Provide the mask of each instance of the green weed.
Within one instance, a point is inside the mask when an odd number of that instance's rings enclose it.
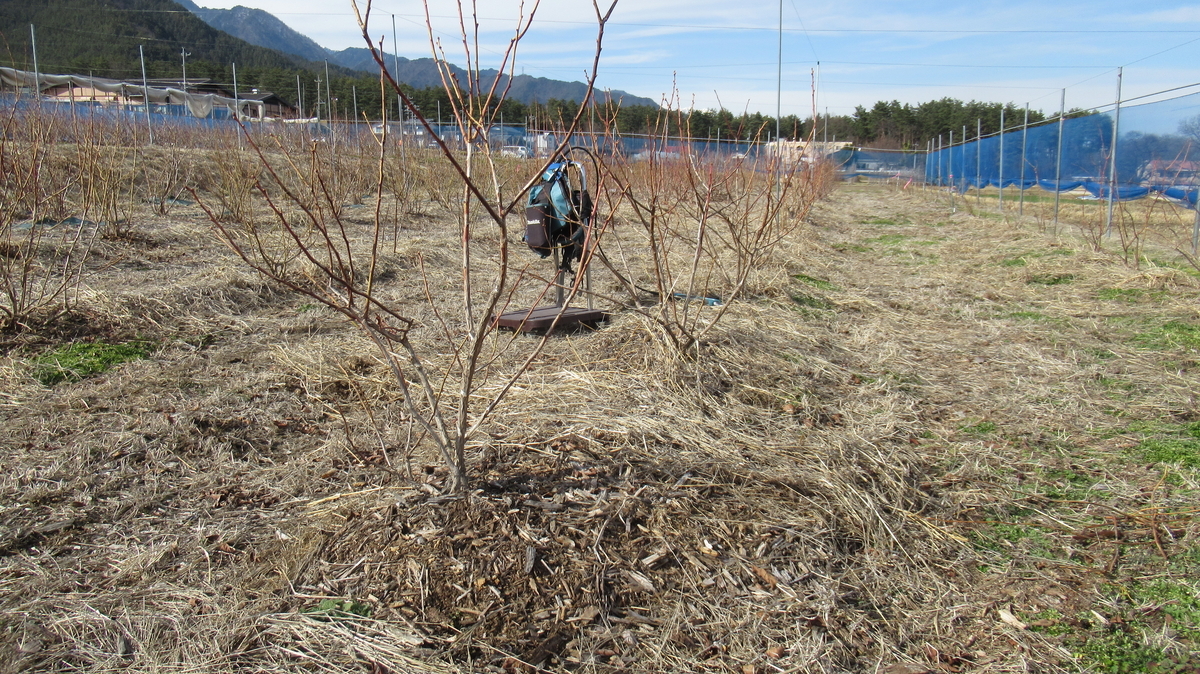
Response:
[[[1077,277],[1073,274],[1037,274],[1031,276],[1026,280],[1027,284],[1033,284],[1051,286],[1065,284],[1072,282]]]
[[[828,281],[803,274],[794,274],[792,278],[822,290],[831,291],[836,291],[839,289]]]
[[[852,252],[865,253],[873,251],[870,247],[857,244],[836,244],[832,247],[839,252]]]
[[[304,609],[302,613],[323,622],[360,619],[370,617],[372,608],[369,604],[352,600],[330,599],[324,599],[318,605]]]
[[[1097,291],[1097,298],[1101,300],[1123,301],[1129,303],[1135,303],[1144,299],[1155,301],[1162,301],[1168,298],[1169,294],[1165,291],[1150,291],[1134,288],[1105,288]]]
[[[1034,311],[1018,311],[1008,313],[1006,317],[1013,318],[1042,321],[1043,320],[1049,320],[1050,317],[1042,313]]]
[[[1132,341],[1147,348],[1157,350],[1200,350],[1200,327],[1183,321],[1170,321],[1157,328],[1142,333],[1134,337]]]
[[[1060,636],[1071,633],[1075,630],[1065,616],[1059,611],[1055,609],[1049,609],[1036,613],[1023,615],[1022,619],[1029,624],[1030,631],[1045,634],[1049,636]]]
[[[1077,655],[1095,670],[1115,674],[1180,674],[1196,672],[1196,661],[1192,658],[1200,633],[1200,597],[1193,587],[1170,579],[1107,586],[1106,592],[1112,605],[1122,606],[1122,610],[1099,635],[1094,628],[1090,634],[1069,637],[1066,643]],[[1168,623],[1175,639],[1186,648],[1179,652],[1149,644],[1143,635],[1158,632]]]
[[[998,428],[994,422],[982,421],[975,424],[960,427],[960,431],[968,435],[975,436],[982,436],[994,434]]]
[[[65,381],[78,381],[86,377],[102,373],[119,364],[149,357],[153,347],[153,343],[146,341],[132,341],[122,344],[110,344],[102,342],[80,342],[66,345],[33,359],[34,368],[33,376],[46,387]]]
[[[996,523],[974,529],[970,537],[975,547],[981,550],[1002,553],[1011,553],[1016,549],[1021,548],[1028,552],[1044,552],[1051,547],[1049,539],[1036,527],[1005,523]]]
[[[1069,469],[1050,468],[1042,472],[1041,478],[1046,481],[1043,485],[1043,494],[1046,498],[1058,500],[1073,501],[1085,500],[1090,496],[1091,488],[1097,480],[1091,476]]]
[[[822,310],[829,310],[833,308],[832,304],[826,300],[803,293],[795,292],[789,294],[790,299],[798,306]]]
[[[889,234],[864,240],[863,243],[867,244],[874,243],[885,245],[898,245],[903,242],[912,238],[906,235],[894,234]]]
[[[874,217],[864,221],[863,224],[872,225],[882,225],[889,226],[908,225],[912,223],[906,218],[891,219],[891,218]]]
[[[1044,250],[1030,251],[1002,260],[1000,264],[1006,267],[1017,267],[1026,266],[1031,259],[1036,259],[1053,256],[1068,256],[1074,254],[1075,250],[1062,248],[1053,248]]]
[[[1176,464],[1195,469],[1200,469],[1200,422],[1185,424],[1176,424],[1153,421],[1133,421],[1126,428],[1124,432],[1143,436],[1134,449],[1147,461],[1159,463]]]

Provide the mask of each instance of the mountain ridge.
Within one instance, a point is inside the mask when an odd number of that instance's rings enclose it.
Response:
[[[348,69],[378,74],[378,65],[366,47],[352,47],[337,51],[326,48],[286,25],[282,20],[263,10],[239,6],[229,9],[211,9],[198,6],[191,0],[175,1],[211,26],[249,43],[279,51],[313,61],[327,60]],[[581,102],[587,92],[586,84],[578,81],[570,82],[521,74],[512,77],[508,97],[521,102],[545,104],[551,99]],[[441,87],[442,83],[435,60],[428,57],[414,59],[385,53],[385,58],[397,81],[416,88]],[[643,105],[658,107],[657,101],[618,90],[598,91],[595,96],[599,100],[615,100],[627,105]],[[492,69],[480,71],[480,81],[490,84],[499,76],[501,89],[509,83],[509,76]],[[466,71],[450,63],[451,73],[461,81],[465,81]]]

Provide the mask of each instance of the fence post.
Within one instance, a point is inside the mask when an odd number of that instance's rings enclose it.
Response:
[[[1106,223],[1106,238],[1110,238],[1112,234],[1112,222],[1117,184],[1117,152],[1122,90],[1123,68],[1119,67],[1117,79],[1117,91],[1110,156],[1110,165],[1109,188]]]

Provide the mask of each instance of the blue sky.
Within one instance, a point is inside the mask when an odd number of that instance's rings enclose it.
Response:
[[[1111,104],[1116,95],[1116,68],[1124,65],[1123,99],[1200,82],[1200,4],[1060,0],[959,3],[927,1],[783,0],[782,113],[808,117],[813,109],[812,80],[818,79],[817,112],[843,115],[881,99],[915,103],[945,97],[1026,104],[1049,113],[1058,109],[1061,89],[1066,88],[1066,106],[1089,108]],[[622,0],[614,11],[605,36],[598,84],[659,100],[675,91],[683,107],[775,112],[780,6],[778,0]],[[590,67],[595,40],[595,10],[584,0],[543,1],[518,55],[517,73],[579,81]],[[348,0],[199,0],[201,6],[225,8],[240,4],[264,9],[329,49],[364,45]],[[375,0],[370,34],[392,46],[392,14],[396,17],[400,55],[413,58],[431,55],[422,4],[417,0]],[[519,15],[519,0],[480,0],[480,62],[495,67]],[[430,0],[433,29],[451,62],[465,62],[454,1]]]

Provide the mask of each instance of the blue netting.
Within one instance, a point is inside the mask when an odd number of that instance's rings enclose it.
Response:
[[[1114,175],[1113,152],[1114,112],[1097,113],[1044,124],[938,149],[928,154],[924,169],[925,181],[964,192],[971,188],[998,187],[1039,188],[1062,192],[1083,188],[1095,198],[1107,200],[1111,191],[1114,201],[1138,199],[1157,194],[1194,209],[1200,184],[1200,94],[1191,94],[1169,100],[1121,108]]]
[[[892,179],[919,179],[926,174],[926,162],[928,158],[922,153],[900,151],[854,148],[847,148],[828,155],[839,174],[846,179],[858,177]]]

